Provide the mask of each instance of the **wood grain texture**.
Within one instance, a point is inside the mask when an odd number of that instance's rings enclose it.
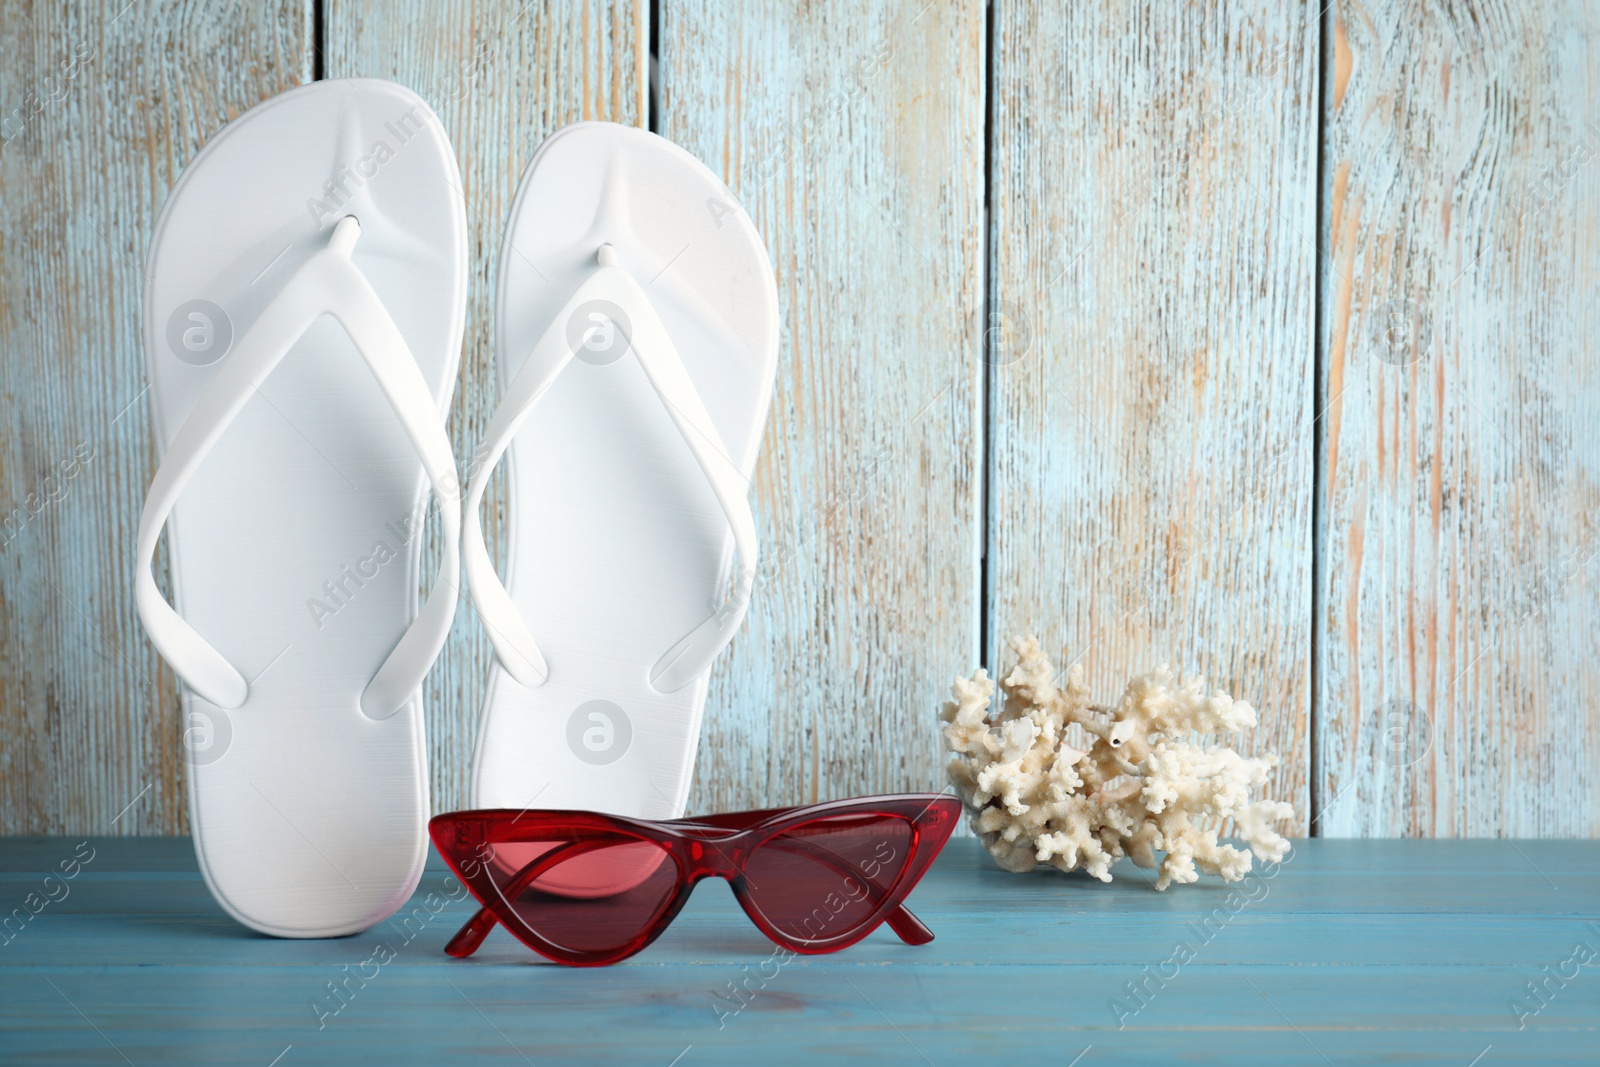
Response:
[[[253,935],[228,919],[204,890],[188,840],[98,840],[77,878],[50,883],[55,900],[0,935],[0,1044],[8,1064],[115,1063],[158,1064],[280,1064],[416,1063],[699,1064],[1071,1063],[1104,1064],[1228,1063],[1265,1067],[1396,1064],[1593,1064],[1600,982],[1571,962],[1576,944],[1600,953],[1600,842],[1298,841],[1284,862],[1231,887],[1211,878],[1155,894],[1145,873],[1119,862],[1112,885],[1048,870],[1023,877],[999,872],[971,839],[952,841],[907,902],[937,937],[924,947],[903,946],[885,929],[832,956],[778,956],[720,885],[702,883],[660,941],[615,967],[582,971],[540,963],[501,930],[469,961],[447,958],[441,948],[473,909],[460,886],[435,864],[397,920],[350,938],[290,942]],[[79,847],[78,838],[0,841],[0,915],[21,904]],[[363,966],[381,942],[393,953],[388,963]],[[1547,981],[1542,1006],[1526,989]]]
[[[1600,418],[1595,338],[1600,335],[1600,247],[1595,240],[1600,187],[1600,15],[1591,3],[1409,4],[1340,2],[1330,11],[1324,93],[1327,115],[1323,368],[1320,609],[1319,784],[1328,796],[1350,789],[1359,800],[1324,828],[1340,835],[1539,836],[1600,834],[1600,600],[1593,561],[1600,549]]]
[[[715,667],[690,811],[728,810],[943,785],[934,715],[952,675],[969,668],[977,653],[981,370],[976,315],[983,294],[984,6],[971,2],[883,6],[836,0],[818,3],[663,0],[659,57],[661,133],[709,163],[748,211],[767,244],[781,296],[782,338],[774,402],[752,489],[764,552],[756,595],[743,632]]]
[[[995,9],[992,194],[993,274],[988,529],[989,664],[1010,668],[1009,636],[1032,631],[1062,668],[1080,659],[1095,695],[1114,701],[1128,677],[1165,662],[1256,705],[1262,724],[1244,738],[1243,749],[1283,756],[1265,794],[1295,804],[1297,833],[1308,826],[1312,435],[1317,22],[1307,13],[1272,4],[1036,5],[1001,1]]]
[[[162,4],[50,0],[0,5],[0,397],[0,510],[0,737],[0,832],[171,832],[186,825],[176,681],[147,642],[136,618],[132,582],[137,515],[155,465],[140,328],[144,261],[156,215],[184,165],[225,122],[261,100],[310,79],[311,8],[301,0]]]
[[[470,237],[468,317],[458,387],[449,425],[454,452],[463,465],[479,442],[497,404],[493,338],[494,296],[502,238],[519,178],[540,142],[557,128],[582,119],[642,125],[646,117],[648,40],[647,6],[623,0],[515,0],[452,0],[446,3],[387,0],[327,0],[325,75],[329,77],[383,77],[405,84],[431,103],[452,139],[461,167]],[[465,596],[450,640],[424,686],[434,810],[467,808],[473,747],[493,651],[480,623]],[[496,477],[482,513],[490,548],[504,560],[504,478]],[[438,559],[437,515],[430,516],[423,559]]]
[[[1583,3],[1310,4],[992,5],[993,49],[982,4],[660,0],[658,128],[723,174],[769,243],[785,316],[777,393],[752,492],[765,553],[747,627],[715,667],[691,808],[708,811],[940,784],[942,758],[931,719],[950,677],[980,661],[1004,669],[1009,635],[1034,630],[1062,665],[1080,657],[1098,694],[1164,660],[1252,701],[1263,718],[1245,747],[1284,755],[1269,792],[1296,803],[1299,832],[1365,835],[1600,835],[1600,602],[1593,563],[1600,552],[1599,332],[1600,16]],[[143,261],[156,214],[181,169],[228,118],[313,75],[313,3],[323,3],[324,76],[390,76],[430,99],[457,145],[474,238],[468,332],[451,435],[465,457],[493,411],[492,293],[501,231],[520,172],[544,135],[581,117],[645,124],[650,8],[639,0],[137,0],[0,5],[0,521],[0,832],[174,833],[186,828],[176,682],[138,626],[130,581],[137,514],[154,467],[139,324]],[[461,806],[491,649],[469,605],[426,689],[435,806]],[[491,502],[485,528],[500,542],[503,513]]]

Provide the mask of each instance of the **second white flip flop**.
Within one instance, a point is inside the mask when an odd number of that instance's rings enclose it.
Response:
[[[472,785],[473,806],[587,809],[645,818],[677,818],[687,802],[711,662],[736,633],[748,606],[756,568],[756,531],[747,496],[777,368],[778,301],[772,268],[756,228],[722,183],[697,159],[656,135],[631,127],[593,121],[566,127],[544,142],[522,178],[501,253],[496,341],[502,400],[474,460],[464,510],[463,554],[473,599],[497,651],[477,738]],[[491,472],[503,454],[507,458],[509,494],[508,565],[503,586],[487,553],[478,509]]]

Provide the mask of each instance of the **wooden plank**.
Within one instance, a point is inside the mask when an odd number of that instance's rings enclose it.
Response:
[[[405,84],[431,103],[452,139],[462,168],[472,254],[467,323],[459,383],[449,425],[457,458],[464,461],[478,444],[498,402],[493,359],[493,302],[502,234],[520,175],[540,142],[559,127],[584,119],[643,125],[647,110],[648,5],[627,0],[519,0],[511,5],[492,0],[327,0],[325,72],[326,77],[385,77]],[[465,598],[451,638],[425,685],[434,810],[457,810],[467,806],[473,746],[493,651],[483,629]],[[491,550],[504,557],[504,481],[495,479],[482,515]],[[437,516],[428,523],[423,558],[438,559]]]
[[[0,946],[0,1042],[10,1063],[119,1061],[114,1048],[136,1063],[308,1063],[366,1061],[436,1063],[478,1058],[584,1063],[878,1062],[1034,1060],[1065,1064],[1089,1045],[1083,1065],[1217,1060],[1247,1064],[1440,1062],[1497,1063],[1591,1063],[1600,989],[1572,959],[1578,943],[1600,953],[1594,903],[1600,890],[1600,842],[1298,841],[1286,862],[1232,888],[1210,878],[1158,894],[1124,861],[1110,886],[1048,870],[1023,877],[999,872],[971,839],[953,841],[909,901],[937,940],[911,949],[881,930],[845,952],[815,957],[779,957],[723,890],[702,885],[662,939],[628,962],[599,971],[577,971],[538,963],[501,931],[469,963],[446,958],[441,947],[473,909],[435,864],[405,911],[413,920],[347,938],[303,941],[262,938],[230,922],[204,891],[187,840],[99,841],[67,891]],[[0,907],[19,905],[79,843],[75,837],[0,843]],[[394,952],[388,963],[364,966],[380,941]],[[332,1001],[327,986],[351,975],[344,1002]],[[1188,962],[1170,963],[1180,942],[1193,952]],[[1542,1005],[1526,988],[1546,981]],[[338,1007],[319,1019],[312,1003]],[[1516,1000],[1538,1011],[1519,1019]]]
[[[988,544],[989,664],[1007,670],[1009,636],[1033,631],[1062,668],[1081,658],[1094,693],[1113,700],[1129,677],[1165,662],[1184,673],[1198,673],[1259,709],[1262,725],[1244,739],[1244,750],[1283,756],[1265,793],[1296,805],[1295,832],[1308,828],[1310,610],[1317,22],[1312,12],[1276,4],[1037,5],[1002,1],[995,4],[992,196],[993,283]]]
[[[781,356],[773,407],[753,490],[765,558],[746,628],[715,668],[690,810],[724,810],[943,785],[934,715],[953,674],[970,670],[977,655],[981,369],[976,316],[982,294],[985,8],[977,2],[877,6],[846,2],[663,0],[660,13],[660,132],[702,158],[728,183],[763,235],[776,270],[783,317]]]
[[[1514,966],[1554,920],[1578,924],[1594,916],[1593,900],[1600,899],[1600,849],[1592,842],[1497,843],[1441,841],[1419,846],[1391,841],[1300,840],[1286,861],[1232,887],[1213,878],[1158,895],[1151,888],[1152,876],[1122,862],[1109,886],[1045,870],[1021,878],[999,871],[970,838],[959,840],[918,888],[914,911],[947,941],[970,920],[974,899],[984,901],[986,962],[1023,962],[1053,951],[1052,939],[1071,938],[1072,952],[1060,965],[1097,966],[1155,957],[1171,948],[1174,937],[1207,936],[1207,961],[1226,965],[1282,963],[1287,943],[1309,953],[1307,926],[1314,924],[1319,964]],[[0,846],[0,902],[18,903],[67,857],[88,857],[81,874],[37,918],[39,934],[17,935],[5,945],[5,966],[102,966],[192,962],[182,938],[220,935],[236,940],[228,961],[242,967],[340,961],[350,949],[336,940],[290,949],[280,941],[250,937],[220,910],[201,880],[188,839],[36,838]],[[749,921],[725,894],[707,888],[665,939],[626,966],[716,963],[750,932]],[[93,923],[55,920],[123,912],[134,881],[138,914],[163,921],[133,925],[109,942]],[[439,927],[417,946],[435,954],[473,909],[461,899],[439,913]],[[893,961],[895,939],[885,938],[831,962]],[[443,864],[435,855],[417,896],[447,891]],[[477,959],[509,963],[520,950],[510,938],[498,938]],[[1379,939],[1371,935],[1377,917],[1429,913],[1428,923],[1398,922]],[[1240,891],[1239,912],[1216,917],[1235,887]],[[942,947],[929,962],[944,966],[952,959]]]
[[[1488,9],[1339,2],[1332,9],[1325,81],[1326,123],[1323,381],[1321,517],[1319,786],[1327,796],[1349,789],[1360,800],[1324,826],[1329,834],[1523,836],[1600,834],[1600,595],[1592,562],[1600,548],[1595,336],[1600,333],[1599,169],[1588,164],[1600,149],[1600,14],[1591,3],[1514,3]]]
[[[8,1016],[16,1020],[11,1064],[105,1063],[164,1064],[290,1064],[491,1062],[570,1065],[679,1064],[847,1065],[996,1063],[1026,1059],[1077,1067],[1223,1062],[1244,1067],[1380,1067],[1400,1063],[1485,1067],[1495,1064],[1592,1066],[1596,984],[1577,981],[1519,1033],[1506,1004],[1539,969],[1481,973],[1421,965],[1388,969],[1343,969],[1285,965],[1233,969],[1193,962],[1122,1031],[1107,1007],[1114,992],[1166,958],[1097,969],[1018,967],[829,966],[806,956],[784,963],[773,978],[770,950],[750,945],[743,963],[587,973],[521,963],[404,969],[389,963],[362,989],[350,978],[369,957],[355,948],[336,965],[234,971],[217,963],[170,969],[158,985],[140,968],[111,968],[94,977],[47,966],[6,984]],[[357,991],[320,1031],[310,1005],[340,980]],[[752,990],[742,1011],[726,1007],[743,981]]]
[[[176,682],[144,638],[135,616],[132,567],[136,520],[156,459],[148,422],[140,316],[144,261],[156,214],[183,166],[226,121],[261,100],[310,79],[311,12],[307,0],[164,5],[72,1],[0,8],[0,353],[0,512],[0,735],[0,832],[174,832],[185,825]]]

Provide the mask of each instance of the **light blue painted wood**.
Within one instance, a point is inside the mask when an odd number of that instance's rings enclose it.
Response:
[[[980,606],[984,173],[984,5],[974,0],[911,3],[661,0],[659,131],[706,162],[749,212],[773,259],[781,310],[781,347],[773,402],[751,492],[763,546],[757,586],[744,629],[713,669],[691,811],[727,811],[894,791],[939,789],[945,778],[934,716],[952,677],[977,663]]]
[[[1319,26],[1315,11],[1276,2],[1071,4],[996,0],[989,225],[993,250],[991,327],[1000,343],[989,369],[987,663],[1008,671],[1010,637],[1032,632],[1062,671],[1080,661],[1095,698],[1113,703],[1130,677],[1163,665],[1197,675],[1259,709],[1259,727],[1242,735],[1241,750],[1281,757],[1263,793],[1296,807],[1286,832],[1311,833],[1310,750],[1312,416]]]
[[[184,797],[176,681],[143,636],[134,608],[134,547],[139,509],[154,469],[140,316],[146,251],[157,213],[186,161],[232,116],[311,77],[312,0],[222,0],[204,3],[55,0],[39,4],[0,3],[0,780],[0,832],[173,832],[181,825]]]
[[[1592,2],[1517,2],[1479,7],[1343,1],[1329,5],[1323,154],[1319,440],[1317,780],[1325,798],[1347,792],[1351,800],[1318,828],[1329,836],[1600,836],[1600,540],[1600,366],[1600,243],[1595,240],[1600,183],[1600,12]]]
[[[227,920],[202,888],[187,839],[93,840],[94,859],[0,951],[0,1056],[7,1064],[121,1062],[269,1064],[374,1062],[434,1064],[472,1058],[535,1063],[698,1063],[1069,1062],[1088,1046],[1081,1064],[1219,1063],[1254,1065],[1419,1063],[1480,1064],[1592,1063],[1600,1016],[1600,965],[1566,965],[1579,943],[1600,954],[1600,842],[1298,842],[1289,860],[1231,888],[1211,879],[1157,895],[1140,872],[1120,864],[1113,885],[1048,871],[1020,877],[997,871],[971,839],[954,841],[909,903],[937,935],[932,945],[910,949],[883,931],[843,953],[778,962],[721,884],[703,884],[669,933],[644,953],[613,969],[575,970],[544,964],[500,932],[470,961],[449,960],[440,948],[472,908],[466,901],[442,902],[450,884],[436,861],[402,916],[416,913],[409,942],[397,921],[347,939],[299,942],[264,939]],[[71,838],[0,842],[0,907],[18,906],[79,843]],[[383,941],[397,953],[319,1025],[312,1003]],[[1572,975],[1520,1029],[1509,1004],[1549,968]],[[1170,964],[1179,941],[1194,951],[1189,963]],[[1126,984],[1143,985],[1142,1006]]]
[[[1061,657],[1085,656],[1097,693],[1161,658],[1208,674],[1263,710],[1253,744],[1285,755],[1272,785],[1319,834],[1600,834],[1594,581],[1596,486],[1595,262],[1593,8],[1512,4],[1481,18],[1451,9],[1340,3],[1318,14],[1266,4],[993,5],[994,46],[984,5],[661,1],[658,124],[729,179],[772,248],[785,310],[783,366],[753,498],[768,552],[750,623],[713,675],[695,806],[706,811],[938,783],[941,758],[931,717],[946,685],[1015,630],[1032,629]],[[0,832],[175,832],[185,827],[176,684],[135,621],[128,564],[139,505],[154,467],[138,341],[140,273],[156,211],[184,165],[230,116],[313,75],[313,8],[321,3],[325,74],[394,76],[433,101],[457,142],[475,238],[474,300],[452,433],[465,455],[493,409],[489,294],[500,228],[521,168],[543,135],[577,117],[644,123],[650,20],[642,0],[229,0],[225,3],[72,0],[0,7],[0,509],[14,518],[0,549]],[[468,609],[427,689],[435,804],[461,804],[489,649]],[[983,365],[982,332],[1010,324],[1027,349]],[[1315,575],[1309,542],[1315,453],[1321,457]]]

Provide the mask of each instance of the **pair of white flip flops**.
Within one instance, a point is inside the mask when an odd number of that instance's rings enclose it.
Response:
[[[334,936],[363,930],[393,913],[418,884],[427,851],[428,777],[420,684],[443,646],[458,603],[458,554],[496,654],[477,738],[471,787],[473,807],[589,809],[658,819],[680,816],[687,800],[710,664],[741,623],[753,581],[757,538],[746,495],[775,376],[778,324],[773,272],[756,229],[723,184],[691,155],[645,130],[584,122],[551,135],[526,170],[504,235],[494,316],[500,403],[460,481],[444,426],[457,378],[468,290],[468,233],[459,172],[445,130],[423,99],[395,83],[364,79],[317,82],[268,100],[229,124],[191,163],[161,211],[150,253],[144,315],[153,421],[163,456],[140,518],[137,606],[153,643],[182,680],[191,828],[205,881],[221,905],[243,924],[277,936]],[[503,456],[508,486],[505,584],[496,573],[479,514],[486,484]],[[435,508],[443,555],[438,575],[421,576],[422,528]],[[165,528],[174,603],[157,588],[153,564]]]

